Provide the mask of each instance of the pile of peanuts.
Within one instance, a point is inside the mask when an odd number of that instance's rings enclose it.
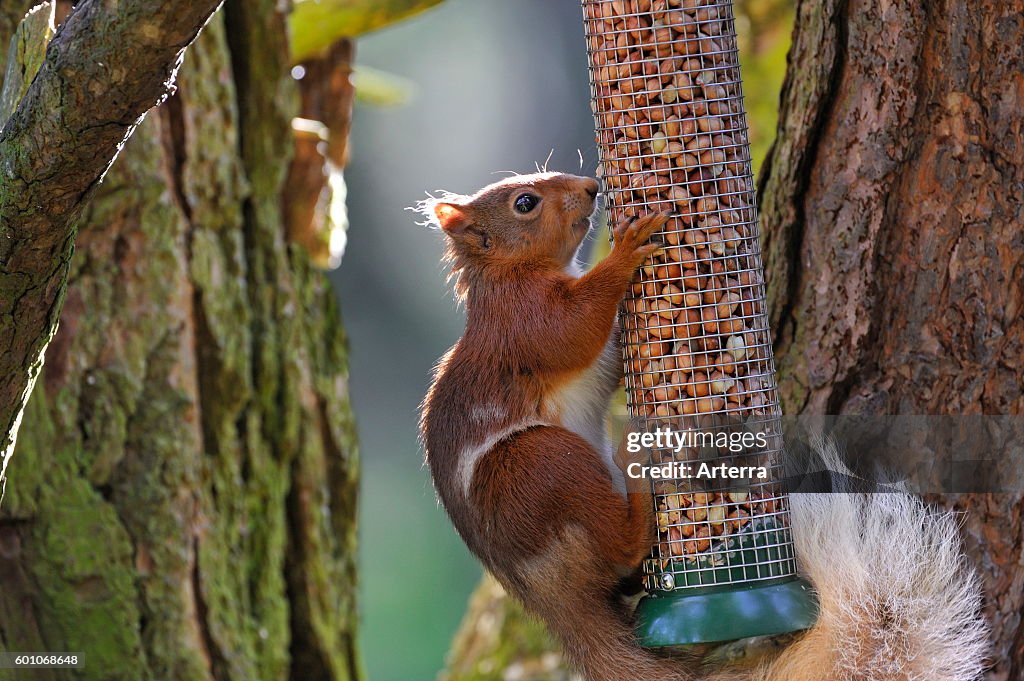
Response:
[[[770,369],[748,147],[731,20],[722,15],[718,4],[704,0],[585,0],[602,172],[614,219],[643,212],[670,212],[675,214],[660,236],[666,248],[643,267],[626,303],[623,324],[632,413],[652,419],[708,413],[763,414],[776,403]]]
[[[730,0],[583,0],[601,167],[612,222],[654,211],[674,214],[658,236],[665,247],[642,267],[623,306],[622,329],[630,413],[646,422],[677,423],[694,415],[714,414],[765,419],[779,413],[768,331],[747,133]],[[766,492],[714,494],[692,490],[681,482],[657,495],[661,560],[694,557],[710,550],[715,537],[732,537],[751,527],[751,517],[785,511],[784,500]]]

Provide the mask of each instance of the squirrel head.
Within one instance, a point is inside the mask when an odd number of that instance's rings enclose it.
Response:
[[[558,173],[545,172],[509,177],[488,186],[470,196],[449,195],[424,202],[420,209],[443,230],[446,238],[446,258],[451,262],[457,296],[463,297],[470,284],[468,275],[503,266],[528,264],[562,270],[569,265],[589,229],[599,185],[596,179]]]

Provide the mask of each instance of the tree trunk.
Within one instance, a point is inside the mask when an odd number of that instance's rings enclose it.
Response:
[[[1021,315],[1024,292],[1024,152],[1021,108],[1024,103],[1024,6],[1019,2],[831,2],[800,2],[776,145],[762,176],[762,216],[775,345],[785,412],[845,414],[1021,414],[1024,410],[1024,320]],[[929,499],[964,511],[964,532],[969,556],[983,577],[993,644],[991,679],[1019,679],[1024,669],[1021,495],[1014,493]]]
[[[220,4],[220,0],[197,0],[171,12],[160,0],[122,0],[114,5],[98,0],[82,0],[42,52],[54,6],[50,2],[40,5],[23,21],[12,42],[0,104],[5,119],[0,132],[0,246],[0,378],[0,485],[13,449],[24,410],[42,366],[44,352],[55,330],[63,303],[78,220],[101,179],[146,112],[164,100],[170,92],[184,52]]]
[[[785,414],[1021,414],[1024,410],[1024,321],[1021,314],[1024,291],[1024,146],[1022,142],[1024,23],[1020,1],[980,0],[974,3],[853,0],[800,1],[787,78],[783,88],[777,138],[761,173],[760,196],[768,292]],[[1022,678],[1024,663],[1021,491],[1011,493],[930,498],[964,512],[964,536],[969,557],[983,578],[993,645],[991,681]],[[508,645],[488,645],[479,633],[517,619],[519,610],[479,596],[452,654],[450,679],[500,679],[495,667],[538,658],[535,642],[511,652]],[[557,679],[559,672],[544,672],[529,679]]]
[[[357,459],[347,392],[347,354],[335,300],[324,275],[311,269],[304,251],[286,244],[280,200],[292,147],[290,123],[297,106],[280,3],[270,0],[230,0],[190,49],[179,76],[179,93],[143,122],[98,190],[81,220],[61,322],[22,423],[0,519],[0,648],[10,651],[78,651],[85,656],[80,670],[20,670],[19,679],[349,680],[361,678],[355,646],[355,522]]]

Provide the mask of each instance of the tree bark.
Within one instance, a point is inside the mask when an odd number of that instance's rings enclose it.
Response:
[[[16,0],[0,3],[0,74],[4,73],[7,64],[8,50],[11,38],[30,8],[36,4],[28,0]]]
[[[1024,319],[1021,314],[1024,295],[1024,151],[1021,110],[1024,105],[1024,6],[1016,1],[981,0],[975,3],[856,0],[799,1],[776,141],[762,170],[759,194],[769,303],[785,414],[1021,414],[1024,410]],[[966,551],[983,579],[993,647],[990,681],[1023,678],[1024,664],[1021,492],[935,497],[928,500],[963,511]],[[451,681],[502,678],[500,668],[539,656],[537,646],[488,645],[480,632],[520,618],[519,609],[485,597],[486,585],[464,624],[450,661]],[[546,671],[529,679],[559,679],[561,671]]]
[[[0,485],[13,449],[22,413],[39,372],[44,351],[54,331],[60,313],[78,216],[96,185],[147,110],[163,99],[173,82],[182,55],[221,0],[192,1],[172,11],[164,3],[151,0],[128,0],[116,3],[85,0],[63,24],[47,49],[46,57],[27,92],[0,131],[0,275]]]
[[[280,205],[292,144],[289,124],[298,107],[281,4],[273,0],[230,0],[191,48],[178,77],[179,92],[140,125],[82,213],[63,311],[38,386],[27,406],[0,519],[0,648],[16,651],[79,651],[85,656],[82,669],[18,671],[18,679],[247,681],[253,679],[351,680],[362,676],[355,647],[355,526],[357,455],[347,391],[347,353],[337,305],[326,278],[309,266],[305,251],[286,244]],[[61,254],[70,255],[70,238],[64,237]]]
[[[1024,100],[1024,6],[1019,2],[929,3],[832,0],[800,3],[776,143],[761,179],[766,266],[785,412],[822,414],[1021,414],[1024,410],[1024,320],[1020,314],[1024,293],[1024,155],[1021,107]],[[1024,671],[1021,491],[929,499],[963,511],[967,552],[984,580],[987,617],[992,627],[993,665],[989,679],[1018,679]]]

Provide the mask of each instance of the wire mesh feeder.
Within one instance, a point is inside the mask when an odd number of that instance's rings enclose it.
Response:
[[[668,446],[653,450],[653,464],[676,463],[675,478],[652,483],[660,538],[644,568],[647,594],[638,611],[638,632],[645,645],[658,646],[732,639],[807,628],[814,619],[814,602],[802,581],[797,580],[790,528],[788,498],[779,488],[782,442],[774,364],[768,331],[751,164],[731,0],[582,0],[601,169],[612,220],[653,212],[675,212],[660,236],[667,248],[642,267],[623,306],[622,323],[628,406],[631,417],[648,433],[666,428],[691,435],[685,447]],[[724,473],[720,465],[735,466],[746,480],[701,477],[701,462]]]

